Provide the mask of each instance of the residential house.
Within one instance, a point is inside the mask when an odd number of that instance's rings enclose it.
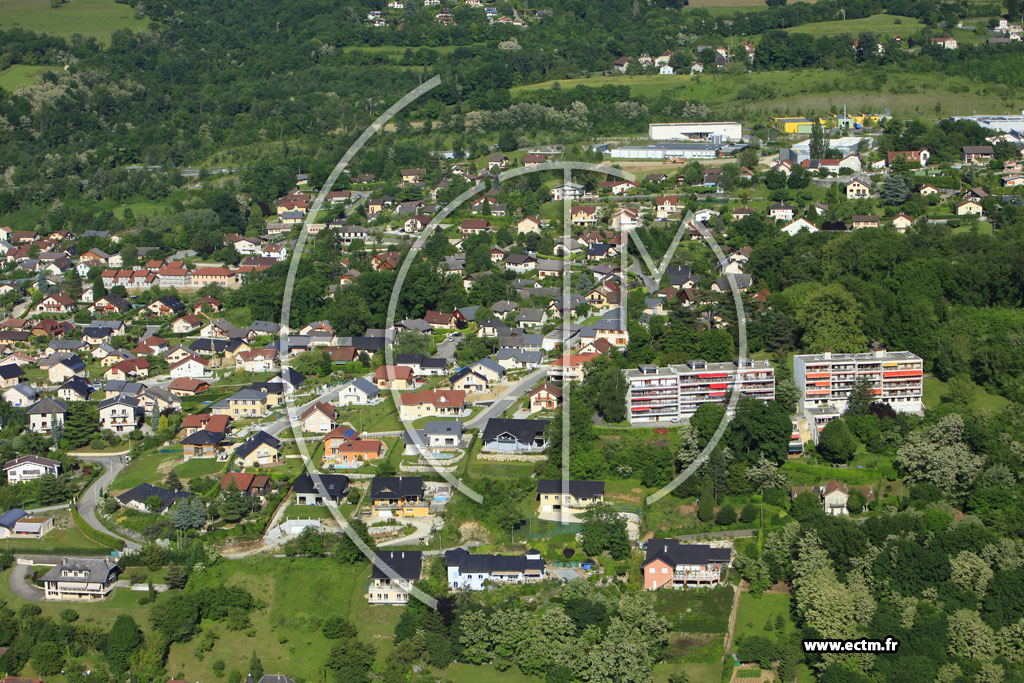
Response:
[[[530,234],[541,235],[541,222],[534,216],[528,216],[517,222],[517,233],[521,235]]]
[[[27,408],[38,400],[38,392],[27,382],[16,384],[3,391],[2,398],[14,407],[23,408]]]
[[[425,417],[461,417],[465,408],[465,391],[433,389],[405,393],[400,396],[399,419],[410,421]]]
[[[329,403],[319,401],[312,404],[301,416],[303,431],[313,433],[321,433],[326,434],[334,429],[337,425],[337,413],[335,407]]]
[[[61,466],[59,461],[33,455],[26,455],[6,462],[3,467],[8,483],[15,484],[38,479],[45,475],[59,476]]]
[[[379,388],[362,377],[358,377],[345,384],[339,389],[338,402],[339,406],[363,406],[374,405],[384,399]]]
[[[792,221],[795,215],[795,207],[782,203],[778,203],[772,205],[769,209],[769,217],[775,220]]]
[[[548,445],[544,434],[550,422],[546,420],[490,418],[485,425],[482,435],[483,451],[495,452],[534,453],[542,451]]]
[[[68,402],[88,400],[89,395],[93,390],[88,381],[82,377],[77,375],[70,378],[58,388],[57,395],[60,400]]]
[[[49,398],[44,398],[31,406],[27,412],[29,419],[29,429],[37,433],[48,435],[56,427],[62,428],[67,414],[68,407],[67,403]]]
[[[422,477],[381,477],[377,476],[372,479],[370,486],[369,496],[372,508],[372,514],[381,517],[419,517],[426,516],[429,511],[429,503],[426,499],[424,481]]]
[[[489,585],[518,584],[538,582],[545,578],[545,564],[539,552],[531,549],[523,555],[473,554],[462,548],[456,548],[445,552],[444,558],[448,576],[448,585],[451,590],[482,590]]]
[[[563,491],[563,480],[538,480],[537,499],[540,503],[539,512],[543,514],[565,510],[570,513],[576,513],[581,512],[591,505],[604,502],[605,485],[603,481],[591,481],[569,480],[565,482],[566,487]]]
[[[422,569],[422,551],[382,551],[378,549],[371,573],[371,577],[366,596],[369,604],[387,604],[398,605],[407,604],[409,600],[409,591],[415,581],[421,579]]]
[[[33,315],[54,314],[65,314],[71,312],[75,309],[75,303],[71,298],[61,292],[57,292],[44,297],[33,309]]]
[[[201,429],[190,434],[181,441],[184,461],[188,461],[197,458],[216,458],[221,459],[225,446],[225,433]]]
[[[48,600],[89,601],[103,600],[111,595],[122,569],[112,558],[72,558],[64,557],[41,578],[44,588],[44,598]],[[43,683],[39,679],[20,679],[25,681],[34,680]]]
[[[415,386],[415,382],[412,371],[409,367],[390,365],[385,365],[378,367],[374,375],[374,383],[380,389],[408,390]]]
[[[878,216],[872,215],[854,215],[851,219],[851,225],[853,229],[870,228],[877,228],[880,224],[880,220]]]
[[[201,379],[183,378],[179,378],[171,381],[167,388],[173,395],[182,397],[189,396],[193,396],[203,392],[209,390],[210,386],[209,382]]]
[[[261,430],[234,449],[231,455],[237,460],[240,466],[244,468],[273,466],[281,463],[281,453],[282,441],[266,432]]]
[[[114,397],[105,399],[99,403],[98,407],[101,429],[108,429],[117,434],[127,433],[135,430],[144,414],[138,398],[122,394]]]
[[[970,198],[956,204],[956,215],[961,216],[983,216],[983,208],[979,200],[972,198]]]
[[[117,496],[116,499],[122,507],[127,507],[142,512],[150,512],[163,513],[168,509],[178,500],[192,496],[190,492],[168,490],[149,483],[143,483]],[[150,508],[151,498],[154,507]]]
[[[316,482],[308,472],[302,472],[292,483],[292,491],[295,495],[295,503],[301,505],[322,506],[330,503],[337,504],[342,503],[349,491],[350,485],[350,480],[348,476],[341,474],[316,474]]]
[[[987,164],[989,160],[994,159],[994,148],[990,145],[984,145],[980,146],[962,146],[962,160],[964,164],[981,165]]]
[[[462,423],[458,420],[427,420],[422,429],[407,431],[403,434],[404,454],[409,455],[418,455],[424,457],[443,457],[459,448],[462,440]]]
[[[704,544],[684,544],[675,539],[665,539],[653,538],[646,541],[646,556],[642,567],[644,583],[644,590],[656,590],[662,588],[713,587],[720,584],[731,561],[731,549],[727,547],[714,547]]]
[[[236,419],[251,417],[265,417],[267,410],[268,400],[268,394],[258,389],[246,388],[212,405],[211,410],[216,414],[228,415]]]
[[[350,438],[351,428],[342,426],[328,433],[324,439],[324,452],[321,466],[325,468],[329,467],[337,469],[359,468],[365,462],[381,459],[385,453],[384,442],[374,439]]]
[[[269,476],[249,473],[231,472],[222,475],[219,481],[220,490],[224,491],[230,488],[232,484],[244,495],[253,496],[263,496],[267,494],[271,488],[272,482]]]

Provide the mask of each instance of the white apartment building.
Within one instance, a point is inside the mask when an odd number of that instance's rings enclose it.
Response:
[[[802,395],[800,408],[812,423],[812,433],[816,438],[825,425],[846,410],[849,396],[857,379],[865,379],[870,383],[875,401],[888,405],[898,412],[920,413],[922,409],[923,379],[923,360],[911,352],[880,349],[865,353],[836,353],[826,352],[793,356],[794,380]]]
[[[662,421],[677,421],[691,416],[701,404],[712,401],[724,404],[733,390],[738,389],[743,396],[772,401],[775,397],[775,380],[774,369],[770,362],[763,360],[745,360],[738,364],[734,362],[711,363],[701,360],[694,360],[686,364],[663,367],[645,365],[624,371],[628,385],[626,397],[628,418],[631,424]]]

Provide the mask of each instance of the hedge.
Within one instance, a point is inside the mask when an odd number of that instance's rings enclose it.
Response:
[[[70,506],[73,519],[78,527],[87,537],[103,546],[117,550],[123,550],[125,546],[125,542],[121,539],[95,529],[88,524],[81,516],[75,505]]]

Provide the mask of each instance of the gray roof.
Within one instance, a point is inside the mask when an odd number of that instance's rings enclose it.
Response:
[[[42,581],[59,581],[63,583],[107,583],[111,572],[121,572],[120,567],[109,558],[62,558],[59,564],[48,571],[43,577]],[[77,572],[85,572],[85,576],[66,576],[62,575],[63,570],[69,570]]]
[[[348,386],[353,386],[366,394],[370,397],[372,397],[378,394],[380,390],[379,388],[369,381],[362,377],[356,377],[341,388],[343,389]]]
[[[486,357],[468,365],[467,368],[472,369],[483,367],[491,370],[500,375],[505,375],[505,368],[503,367],[494,360]]]
[[[58,400],[50,398],[44,398],[36,403],[27,410],[28,415],[43,415],[57,413],[66,413],[68,408],[67,404]]]

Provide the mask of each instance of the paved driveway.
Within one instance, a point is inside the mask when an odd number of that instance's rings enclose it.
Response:
[[[26,600],[33,601],[42,601],[44,596],[43,590],[29,583],[27,578],[32,566],[15,563],[11,572],[9,581],[11,589],[20,597]]]

